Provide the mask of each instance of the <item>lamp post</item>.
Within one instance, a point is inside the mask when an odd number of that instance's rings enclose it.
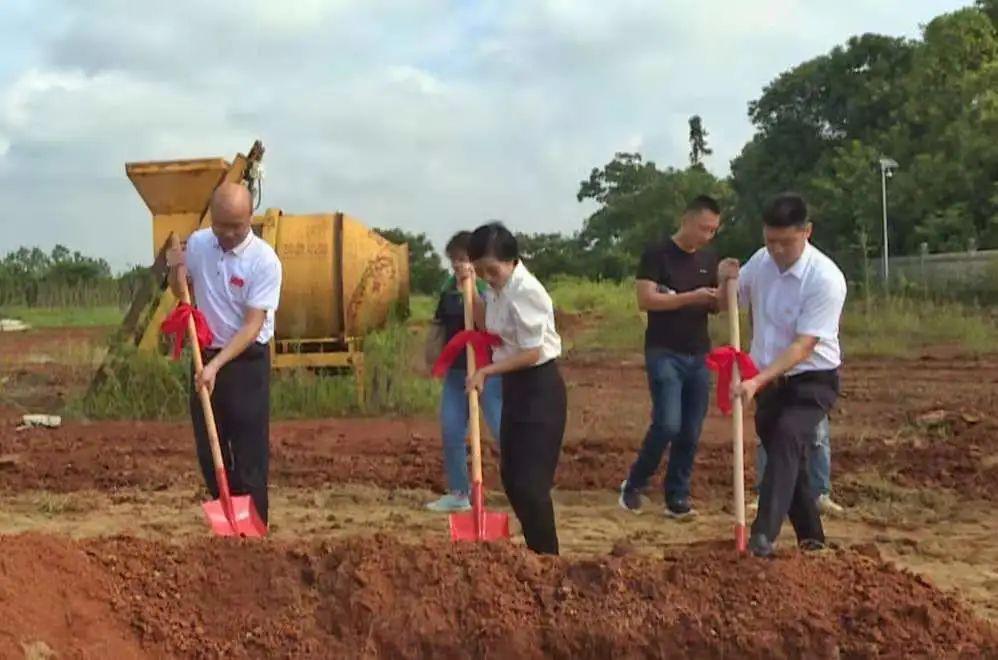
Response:
[[[893,177],[893,171],[899,167],[898,163],[892,159],[883,156],[879,161],[882,183],[883,232],[883,253],[882,251],[884,285],[887,286],[889,279],[889,255],[888,232],[887,203],[886,190],[886,179]]]

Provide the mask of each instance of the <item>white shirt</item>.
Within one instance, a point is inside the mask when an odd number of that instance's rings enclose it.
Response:
[[[841,351],[839,341],[839,322],[847,291],[846,281],[841,271],[831,259],[808,243],[799,259],[788,269],[781,273],[765,247],[758,250],[740,270],[739,281],[739,300],[742,305],[750,304],[753,327],[751,349],[751,357],[760,369],[767,367],[800,335],[817,336],[818,342],[811,356],[791,369],[788,376],[808,371],[836,369],[841,363]]]
[[[552,300],[546,290],[522,263],[518,262],[506,284],[498,291],[490,287],[483,296],[486,303],[486,330],[502,338],[502,344],[494,350],[494,359],[499,362],[525,350],[540,348],[541,354],[535,365],[541,365],[561,355],[561,340],[556,330]]]
[[[278,306],[282,279],[281,263],[272,247],[251,232],[240,245],[229,251],[223,251],[210,227],[193,232],[187,240],[185,260],[193,286],[196,302],[213,333],[212,348],[222,348],[230,341],[242,326],[248,309],[266,310],[265,321],[256,339],[260,343],[268,343],[274,334],[274,315]]]

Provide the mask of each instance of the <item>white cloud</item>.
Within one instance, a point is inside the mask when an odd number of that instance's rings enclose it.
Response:
[[[687,117],[702,114],[715,154],[707,164],[720,174],[751,133],[745,107],[777,73],[863,30],[915,34],[917,23],[957,5],[953,0],[907,3],[896,0],[842,0],[834,4],[789,0],[688,2],[545,0],[433,0],[415,3],[375,0],[215,3],[181,0],[157,6],[123,0],[41,0],[17,5],[16,20],[0,24],[0,136],[0,253],[23,244],[63,243],[108,258],[116,267],[149,260],[147,212],[124,175],[125,161],[232,155],[260,136],[267,147],[266,204],[297,212],[343,209],[374,226],[401,226],[443,241],[452,231],[495,216],[528,231],[573,230],[589,209],[574,200],[579,181],[619,150],[637,150],[663,166],[687,161]],[[26,37],[24,25],[39,26]]]

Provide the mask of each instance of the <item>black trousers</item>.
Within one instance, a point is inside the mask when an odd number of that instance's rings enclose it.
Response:
[[[757,434],[766,452],[767,459],[759,490],[759,505],[757,515],[751,529],[753,535],[763,534],[770,543],[778,536],[784,520],[788,515],[795,530],[798,541],[813,540],[824,542],[825,538],[815,497],[811,490],[808,471],[808,454],[815,428],[836,402],[839,391],[839,379],[837,370],[806,372],[776,381],[758,394],[755,421]]]
[[[257,510],[265,523],[268,519],[269,418],[270,352],[268,345],[255,343],[219,370],[212,395],[212,405],[217,425],[221,451],[232,493],[236,495],[250,495]],[[219,497],[204,415],[198,394],[192,385],[191,389],[190,406],[198,459],[207,487],[213,498]],[[206,351],[204,356],[206,363],[218,351]]]
[[[532,551],[542,554],[558,554],[559,550],[551,492],[562,444],[566,424],[567,406],[566,388],[556,364],[553,360],[538,366],[502,375],[503,400],[500,431],[502,483],[509,501],[521,525],[526,544]]]

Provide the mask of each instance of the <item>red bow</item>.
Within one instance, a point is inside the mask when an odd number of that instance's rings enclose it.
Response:
[[[181,302],[164,320],[161,324],[161,332],[173,336],[173,345],[172,356],[175,360],[180,358],[184,341],[188,328],[188,319],[193,316],[195,323],[197,337],[200,348],[210,346],[213,340],[213,335],[202,312],[189,304]]]
[[[740,374],[742,379],[748,379],[757,375],[759,371],[749,355],[730,346],[723,346],[715,349],[707,356],[706,361],[708,368],[718,373],[716,397],[719,409],[725,415],[730,414],[732,407],[730,391],[734,364],[737,362]]]
[[[432,369],[432,374],[436,377],[443,377],[451,365],[468,343],[472,344],[475,354],[475,360],[476,368],[480,368],[491,364],[491,347],[500,345],[502,341],[500,337],[486,332],[474,330],[464,330],[459,332],[446,344]]]

